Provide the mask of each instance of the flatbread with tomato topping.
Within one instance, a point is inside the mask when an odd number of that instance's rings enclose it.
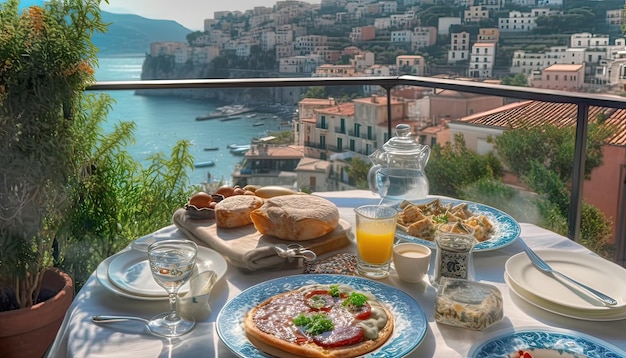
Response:
[[[347,285],[330,285],[316,284],[306,286],[271,297],[248,311],[243,322],[247,338],[260,350],[278,357],[322,357],[345,358],[361,356],[383,345],[393,333],[394,320],[390,311],[385,307],[370,293],[358,291]]]

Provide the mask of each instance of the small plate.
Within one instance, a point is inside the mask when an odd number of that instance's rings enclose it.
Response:
[[[626,353],[614,346],[596,338],[579,332],[568,330],[561,330],[539,327],[526,327],[522,328],[509,329],[496,332],[484,341],[473,346],[468,354],[468,358],[493,358],[498,357],[517,358],[517,350],[527,351],[535,357],[575,358],[584,357],[624,357]]]
[[[521,299],[534,306],[549,312],[566,317],[589,321],[616,321],[626,319],[626,308],[617,309],[595,310],[582,310],[556,304],[535,295],[516,285],[510,278],[507,273],[504,273],[504,279],[512,292]]]
[[[583,294],[576,289],[572,288],[555,276],[545,274],[534,267],[525,253],[519,253],[509,258],[505,264],[505,271],[510,279],[516,286],[520,287],[536,296],[559,305],[580,310],[591,311],[607,311],[626,308],[626,270],[620,266],[595,255],[575,252],[568,252],[565,256],[561,250],[536,250],[537,254],[555,269],[616,299],[619,303],[614,306],[605,306]]]
[[[96,276],[99,282],[107,289],[121,296],[134,299],[147,300],[167,300],[167,295],[164,289],[157,285],[152,277],[150,271],[146,252],[134,250],[129,250],[121,252],[106,259],[98,265],[96,272]],[[220,254],[215,251],[205,247],[198,247],[198,255],[194,274],[212,269],[216,274],[217,281],[222,278],[226,272],[228,266],[224,258]],[[134,274],[133,276],[142,278],[141,283],[134,283],[129,275],[127,281],[123,283],[119,280],[124,276],[121,271],[122,267],[130,267],[141,274]],[[148,285],[153,285],[159,289],[158,294],[143,294],[142,289],[136,290],[137,285],[150,288]],[[181,288],[186,288],[186,291],[178,291],[182,295],[188,291],[188,283]],[[109,278],[112,276],[116,277],[116,283]],[[117,261],[115,268],[111,269],[111,265]],[[120,288],[125,285],[128,288]]]
[[[474,252],[495,250],[509,245],[519,237],[521,229],[517,221],[507,214],[499,210],[489,206],[473,202],[467,201],[440,198],[442,205],[452,204],[453,206],[465,203],[470,211],[475,214],[481,214],[487,217],[494,226],[494,231],[491,235],[490,239],[486,240],[475,245],[473,250]],[[401,239],[422,244],[427,246],[432,249],[436,249],[435,241],[427,240],[412,236],[399,229],[396,232],[396,236]],[[436,199],[431,198],[412,202],[419,205],[428,203]]]
[[[369,291],[392,312],[394,319],[394,332],[387,342],[379,348],[365,355],[364,357],[402,357],[413,351],[424,339],[428,325],[428,321],[420,306],[411,296],[396,288],[371,280],[356,276],[316,274],[304,274],[283,277],[263,282],[247,289],[231,300],[221,310],[217,318],[216,325],[218,335],[224,344],[238,356],[248,358],[264,358],[269,357],[252,345],[246,337],[243,322],[246,313],[255,306],[269,298],[280,293],[296,289],[304,285],[317,284],[344,284],[349,285],[358,290]]]
[[[108,278],[111,283],[121,289],[140,296],[162,296],[166,295],[165,289],[157,284],[152,275],[147,255],[147,253],[132,250],[116,256],[110,263],[108,270]],[[187,282],[178,291],[181,295],[189,291],[189,283]]]

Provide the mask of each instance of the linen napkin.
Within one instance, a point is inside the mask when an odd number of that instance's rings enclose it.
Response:
[[[237,228],[217,228],[214,219],[195,219],[190,217],[184,208],[180,208],[173,214],[173,222],[187,237],[198,244],[212,249],[223,255],[231,264],[244,270],[252,271],[288,267],[294,267],[298,265],[298,260],[279,256],[274,246],[280,244],[287,245],[297,243],[319,255],[342,248],[350,244],[349,238],[350,224],[344,220],[340,220],[338,227],[332,232],[316,239],[298,242],[279,239],[272,236],[260,234],[252,224]]]

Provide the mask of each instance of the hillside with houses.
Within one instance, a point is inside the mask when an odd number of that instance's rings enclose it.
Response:
[[[243,12],[219,11],[204,21],[204,31],[188,34],[186,43],[165,41],[152,43],[146,63],[144,78],[181,78],[191,71],[210,78],[234,77],[234,72],[239,77],[271,76],[276,77],[391,76],[401,74],[424,76],[442,75],[483,80],[498,79],[523,74],[529,86],[564,90],[605,92],[624,88],[626,45],[621,32],[623,1],[605,1],[519,0],[508,2],[487,0],[432,2],[428,1],[322,0],[321,5],[299,1],[279,1],[272,7],[257,7]]]

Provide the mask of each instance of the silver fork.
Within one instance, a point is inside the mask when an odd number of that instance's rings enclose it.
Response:
[[[605,304],[605,305],[612,306],[617,304],[617,301],[611,297],[588,286],[578,281],[573,279],[566,275],[555,270],[548,264],[542,259],[531,249],[524,243],[524,250],[532,263],[536,268],[545,273],[559,276],[576,285],[581,288],[584,292]]]

